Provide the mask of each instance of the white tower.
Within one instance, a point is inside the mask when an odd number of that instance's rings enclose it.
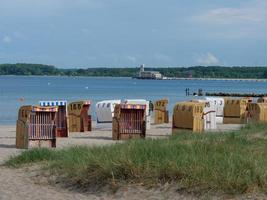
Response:
[[[142,72],[144,72],[144,69],[145,65],[143,64],[141,65],[140,66],[139,77],[142,77]]]
[[[145,65],[143,63],[140,67],[140,72],[144,72]]]
[[[141,65],[140,66],[139,77],[142,77],[142,72],[144,72],[144,69],[145,65],[143,64]]]

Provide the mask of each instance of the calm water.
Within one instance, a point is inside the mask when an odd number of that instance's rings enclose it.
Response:
[[[160,81],[148,80],[137,80],[129,78],[116,78],[68,77],[32,77],[10,76],[0,76],[0,124],[15,124],[18,109],[21,105],[30,104],[38,104],[38,100],[67,100],[69,101],[81,99],[90,99],[93,103],[92,110],[94,119],[95,119],[94,108],[95,103],[101,100],[108,99],[145,98],[143,99],[154,100],[162,98],[168,98],[170,102],[169,109],[172,108],[175,102],[192,98],[192,97],[185,97],[185,88],[190,88],[191,93],[199,88],[209,92],[244,92],[267,93],[267,83],[253,82],[221,81],[198,81],[164,80]],[[19,100],[23,98],[23,103]]]

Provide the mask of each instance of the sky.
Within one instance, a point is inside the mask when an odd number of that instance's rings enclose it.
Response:
[[[249,66],[267,66],[267,0],[128,0],[0,0],[0,63],[36,63],[49,64],[64,68],[115,67],[136,67],[142,64],[151,67],[185,67],[198,65]]]

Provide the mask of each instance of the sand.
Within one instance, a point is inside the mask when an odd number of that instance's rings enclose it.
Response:
[[[187,194],[185,195],[177,192],[175,189],[171,190],[168,188],[155,189],[147,190],[138,186],[121,188],[115,193],[105,192],[89,194],[81,193],[74,191],[68,190],[56,185],[52,185],[37,174],[34,170],[25,168],[21,169],[12,169],[4,166],[0,166],[0,200],[6,200],[10,199],[14,200],[21,199],[41,200],[43,199],[58,200],[62,199],[66,200],[71,199],[147,199],[198,199]],[[71,133],[69,138],[57,138],[57,148],[74,145],[107,145],[122,141],[113,141],[111,138],[111,126],[107,125],[99,126],[95,124],[92,132],[82,133]],[[15,149],[15,125],[11,126],[2,126],[0,128],[0,164],[1,164],[12,155],[19,154],[22,150]],[[171,134],[171,124],[167,124],[165,125],[152,125],[151,129],[147,131],[147,138],[164,138]],[[219,125],[217,132],[218,131],[239,129],[240,125]]]

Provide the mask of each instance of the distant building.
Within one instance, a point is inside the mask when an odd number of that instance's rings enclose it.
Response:
[[[144,72],[145,65],[143,63],[140,67],[140,73],[143,72]]]
[[[143,63],[140,67],[140,70],[138,74],[135,78],[142,79],[163,79],[163,76],[160,72],[156,71],[145,71],[145,66]]]

